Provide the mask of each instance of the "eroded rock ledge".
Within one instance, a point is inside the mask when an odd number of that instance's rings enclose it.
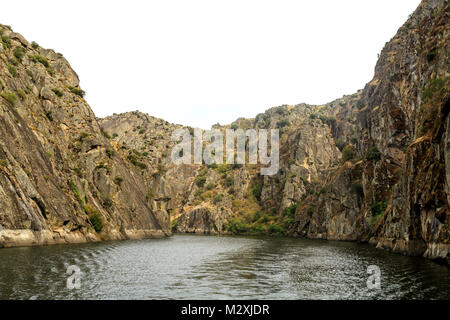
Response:
[[[72,232],[63,229],[50,231],[48,230],[35,231],[27,229],[21,229],[17,230],[0,230],[0,248],[14,247],[64,244],[72,244],[92,242],[119,240],[132,240],[156,238],[162,238],[171,235],[161,230],[125,230],[121,232],[114,230],[100,236],[96,233],[76,231]]]

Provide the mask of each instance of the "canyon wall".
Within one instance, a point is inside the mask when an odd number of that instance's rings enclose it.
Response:
[[[115,152],[108,139],[102,131],[91,109],[83,98],[84,92],[80,89],[78,76],[61,54],[41,48],[38,44],[29,42],[6,26],[0,25],[0,235],[0,246],[29,245],[136,238],[154,236],[163,236],[169,231],[168,216],[158,216],[146,200],[145,182],[139,171],[122,160]]]
[[[278,128],[280,132],[280,171],[274,176],[259,176],[259,166],[237,165],[183,166],[182,175],[173,166],[162,164],[164,168],[149,186],[170,182],[166,188],[159,187],[155,200],[166,199],[169,204],[173,230],[179,232],[200,233],[283,234],[319,239],[363,241],[395,252],[449,261],[450,220],[448,203],[449,187],[448,115],[449,101],[449,5],[447,1],[429,0],[423,2],[381,52],[373,78],[363,90],[321,106],[314,106],[303,104],[272,108],[252,119],[241,118],[229,125],[215,125],[215,129],[265,129]],[[117,115],[100,121],[106,129],[118,132],[118,139],[131,146],[136,136],[122,133],[121,122],[129,115]],[[171,190],[169,186],[179,186],[178,191]],[[141,126],[136,121],[134,132]],[[157,161],[158,154],[150,162]]]
[[[84,100],[77,76],[62,55],[30,43],[3,25],[0,51],[1,132],[0,147],[0,244],[69,242],[164,235],[173,232],[212,234],[269,234],[322,239],[370,242],[377,247],[404,254],[420,256],[450,262],[450,217],[448,204],[450,191],[449,95],[449,3],[444,0],[424,0],[392,39],[386,44],[379,57],[373,78],[362,90],[321,106],[303,104],[274,107],[251,119],[240,118],[228,125],[215,124],[214,129],[280,129],[280,169],[275,176],[260,176],[261,165],[214,164],[210,165],[174,165],[169,157],[176,142],[171,140],[172,131],[182,127],[137,111],[96,119]]]

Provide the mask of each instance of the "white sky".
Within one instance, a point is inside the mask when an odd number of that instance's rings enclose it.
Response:
[[[98,117],[128,111],[139,110],[172,122],[197,127],[208,128],[215,123],[229,123],[240,117],[251,117],[273,106],[302,103],[323,104],[362,88],[373,76],[377,55],[419,4],[421,0],[294,0],[206,0],[114,1],[86,0],[68,1],[46,0],[23,0],[19,1],[1,1],[0,23],[10,25],[30,41],[36,41],[42,46],[63,53],[80,77],[82,87],[87,93],[86,99]]]

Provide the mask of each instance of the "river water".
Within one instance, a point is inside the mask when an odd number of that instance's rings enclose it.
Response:
[[[89,244],[0,249],[0,299],[450,299],[450,268],[419,258],[407,257],[377,250],[369,245],[345,242],[332,242],[285,238],[233,237],[177,235],[169,238],[132,241],[93,243]],[[375,266],[375,273],[368,273],[369,266]],[[380,287],[376,289],[378,271]]]

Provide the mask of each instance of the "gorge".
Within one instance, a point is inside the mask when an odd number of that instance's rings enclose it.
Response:
[[[176,142],[171,140],[172,131],[183,127],[137,111],[97,118],[85,100],[78,77],[63,55],[30,42],[7,26],[0,26],[0,247],[24,246],[167,237],[173,233],[264,235],[288,236],[314,239],[356,241],[401,254],[429,258],[448,265],[450,261],[450,169],[449,22],[450,6],[447,0],[424,0],[381,51],[373,79],[361,90],[321,106],[304,104],[274,107],[250,119],[240,118],[228,125],[215,124],[214,129],[280,129],[280,169],[275,176],[260,175],[261,165],[173,164],[170,156]]]

